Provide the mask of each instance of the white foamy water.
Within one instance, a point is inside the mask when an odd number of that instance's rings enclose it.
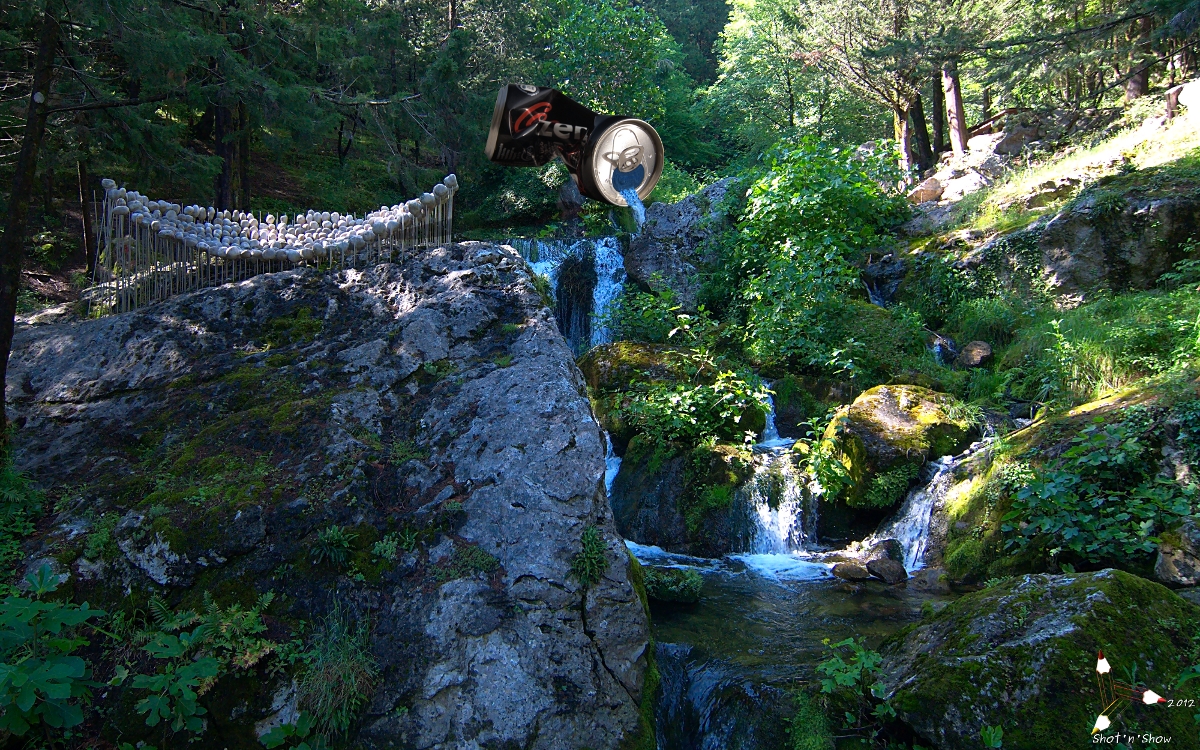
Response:
[[[739,561],[749,570],[764,577],[779,581],[798,581],[826,579],[832,577],[830,564],[815,562],[795,553],[777,554],[748,554],[732,555],[729,559]]]
[[[595,269],[597,279],[593,294],[591,345],[595,346],[611,342],[611,331],[601,323],[612,304],[622,293],[625,280],[624,260],[617,237],[606,237],[595,241],[594,247]]]
[[[956,463],[955,457],[945,456],[932,463],[933,474],[929,481],[923,483],[909,492],[897,514],[889,521],[884,523],[864,544],[890,538],[899,541],[904,551],[904,566],[910,573],[924,567],[933,511],[953,483],[952,471]]]
[[[766,416],[764,429],[759,442],[755,444],[756,449],[790,448],[795,443],[794,439],[780,437],[776,424],[776,415],[773,397],[768,395],[769,410]]]
[[[622,458],[616,455],[609,435],[605,432],[606,452],[605,460],[606,466],[604,478],[606,492],[606,496],[611,496],[612,488],[621,466]]]

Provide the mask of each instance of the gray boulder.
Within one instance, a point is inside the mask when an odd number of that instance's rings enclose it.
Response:
[[[676,292],[678,301],[685,309],[694,310],[699,289],[698,271],[714,260],[705,254],[703,242],[728,226],[727,218],[717,209],[729,190],[740,185],[736,178],[725,178],[674,204],[656,203],[646,209],[646,220],[640,233],[631,238],[625,257],[625,270],[630,279],[641,286],[649,288],[655,278]]]
[[[894,585],[908,580],[908,574],[903,564],[894,560],[885,558],[869,560],[866,567],[871,576],[879,579],[890,585]]]
[[[834,565],[831,571],[832,575],[843,580],[852,581],[864,581],[871,578],[871,574],[865,566],[858,562],[841,562]]]
[[[1200,583],[1200,531],[1191,517],[1186,517],[1179,529],[1161,535],[1154,572],[1157,579],[1164,583],[1180,586],[1194,586]]]
[[[271,274],[174,298],[137,312],[84,321],[21,325],[15,335],[8,379],[9,417],[17,424],[15,464],[58,498],[59,515],[25,549],[28,559],[52,557],[62,565],[75,596],[114,612],[156,594],[182,608],[199,608],[209,592],[222,607],[275,591],[270,638],[288,641],[301,622],[319,624],[330,611],[371,623],[370,650],[381,677],[350,729],[355,747],[463,747],[616,748],[636,738],[649,639],[647,617],[629,579],[629,556],[615,530],[603,487],[605,446],[572,356],[519,257],[507,248],[469,243],[411,253],[398,263],[332,273],[303,269]],[[301,665],[274,664],[269,656],[255,669],[234,672],[202,697],[210,719],[203,746],[259,748],[258,735],[305,705],[290,686]],[[588,587],[569,573],[589,527],[596,527],[604,573]],[[137,694],[111,687],[95,698],[102,716],[125,716]],[[343,563],[318,558],[319,534],[336,525],[346,534]],[[138,718],[109,729],[127,741],[158,741]],[[374,544],[412,532],[408,548]]]

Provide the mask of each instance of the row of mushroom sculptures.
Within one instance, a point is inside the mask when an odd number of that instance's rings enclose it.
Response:
[[[332,267],[360,267],[390,259],[393,253],[415,247],[443,245],[451,241],[454,196],[460,186],[453,173],[418,198],[361,216],[313,210],[291,216],[225,210],[153,200],[110,179],[101,181],[105,191],[100,210],[100,252],[91,289],[85,294],[90,304],[115,313],[132,310],[183,292],[302,265],[326,264]]]

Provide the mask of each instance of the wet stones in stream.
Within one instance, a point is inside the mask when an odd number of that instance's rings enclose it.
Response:
[[[661,695],[657,710],[657,746],[659,750],[754,750],[787,746],[787,720],[793,712],[789,695],[782,689],[757,683],[739,675],[732,666],[706,656],[699,648],[681,644],[661,643],[656,646],[656,657],[661,679]]]

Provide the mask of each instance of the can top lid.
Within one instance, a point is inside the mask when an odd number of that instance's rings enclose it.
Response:
[[[640,199],[646,199],[659,180],[663,167],[663,149],[661,139],[650,125],[638,119],[622,119],[606,128],[595,138],[588,151],[596,188],[608,202],[620,206],[628,205],[628,200],[622,195],[634,190]]]

